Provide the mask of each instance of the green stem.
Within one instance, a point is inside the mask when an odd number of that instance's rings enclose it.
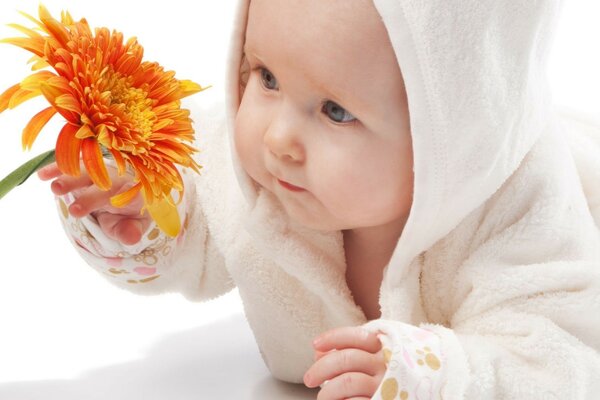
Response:
[[[17,186],[21,185],[24,182],[35,172],[41,168],[55,161],[55,150],[50,150],[26,162],[3,179],[0,183],[0,200],[9,192]]]

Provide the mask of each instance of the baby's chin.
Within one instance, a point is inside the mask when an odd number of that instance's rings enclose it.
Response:
[[[281,190],[278,186],[276,190],[273,187],[274,181],[265,180],[264,184],[253,178],[252,180],[257,191],[263,190],[273,196],[280,204],[291,222],[304,228],[324,232],[338,231],[346,229],[351,229],[326,212],[320,211],[310,211],[303,207],[299,208],[293,206],[287,201],[281,199],[277,192]]]
[[[311,212],[305,209],[300,210],[292,209],[283,202],[283,207],[290,220],[295,224],[307,229],[325,232],[339,231],[346,228],[339,221],[335,221],[331,215],[325,215],[321,212]]]

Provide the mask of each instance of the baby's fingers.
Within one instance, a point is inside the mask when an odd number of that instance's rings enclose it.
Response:
[[[378,383],[372,376],[357,372],[349,372],[336,377],[328,381],[319,392],[317,396],[317,400],[334,400],[354,398],[363,398],[361,397],[371,398],[378,388]]]
[[[53,179],[58,177],[63,174],[62,173],[58,168],[57,164],[56,163],[52,163],[40,169],[37,172],[38,177],[43,181],[45,181]]]
[[[320,385],[324,382],[346,373],[355,372],[363,373],[371,376],[382,375],[385,371],[384,357],[380,354],[374,354],[355,349],[346,349],[341,351],[335,351],[331,352],[313,364],[306,373],[304,377],[304,382],[307,387],[316,387]]]
[[[88,187],[93,184],[90,178],[87,174],[85,174],[78,177],[74,177],[66,175],[63,175],[55,180],[51,184],[51,189],[54,194],[59,196]]]
[[[103,232],[109,237],[126,245],[132,245],[140,241],[143,233],[147,230],[150,224],[150,220],[147,218],[141,218],[129,217],[121,215],[113,214],[106,212],[101,212],[96,215],[96,218]]]
[[[88,175],[84,170],[79,177],[73,177],[62,173],[55,162],[38,170],[37,173],[38,177],[43,181],[47,181],[52,179],[56,179],[51,184],[51,189],[54,194],[58,196],[64,195],[70,192],[84,188],[92,184],[92,182]]]
[[[115,194],[110,191],[103,191],[89,181],[88,186],[79,192],[76,199],[69,207],[69,213],[76,218],[82,218],[95,211],[106,208],[110,206],[110,197]],[[67,183],[66,182],[67,187],[71,188],[84,187],[79,185],[79,182],[75,182],[69,179]],[[60,193],[55,192],[55,194],[60,195]],[[64,193],[71,191],[72,190],[68,190]]]
[[[315,350],[322,352],[327,352],[333,349],[357,348],[372,353],[378,352],[381,348],[381,343],[378,338],[376,333],[367,331],[367,330],[361,327],[339,327],[341,328],[336,328],[319,335],[319,337],[315,339],[314,346]]]

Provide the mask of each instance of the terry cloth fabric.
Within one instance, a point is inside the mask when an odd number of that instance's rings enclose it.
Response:
[[[600,151],[589,148],[585,155],[570,150],[581,140],[587,140],[581,129],[566,128],[565,119],[554,107],[546,73],[549,52],[561,6],[558,0],[527,2],[487,0],[446,1],[442,0],[373,0],[389,34],[406,85],[414,153],[414,199],[409,218],[384,275],[380,293],[382,318],[414,325],[435,333],[446,356],[444,381],[431,391],[431,398],[588,398],[598,391],[600,332],[600,322],[590,318],[600,309],[600,235],[591,212],[597,213],[598,173],[588,171],[600,157]],[[230,136],[233,140],[233,123],[240,100],[239,73],[249,1],[241,1],[230,62],[227,110]],[[259,209],[264,195],[243,171],[234,151],[233,159],[238,179],[251,209]],[[256,221],[254,233],[263,226]]]

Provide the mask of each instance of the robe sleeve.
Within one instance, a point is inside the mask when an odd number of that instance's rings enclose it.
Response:
[[[489,234],[445,281],[454,289],[444,300],[452,311],[447,325],[424,323],[414,326],[395,321],[374,321],[366,325],[381,332],[380,338],[388,354],[388,370],[375,399],[402,398],[404,390],[408,399],[503,399],[526,400],[558,399],[589,400],[597,398],[600,388],[600,265],[596,240],[591,239],[599,233],[590,219],[577,215],[584,208],[573,206],[567,202],[552,207],[546,202],[529,210],[505,228]],[[398,392],[398,397],[386,397],[387,391]],[[448,246],[457,246],[448,241]]]
[[[96,219],[90,216],[79,219],[72,217],[68,212],[68,206],[74,199],[70,194],[56,197],[60,218],[69,239],[84,261],[114,285],[137,294],[149,295],[173,292],[180,293],[190,300],[201,301],[211,299],[227,292],[235,286],[226,270],[223,257],[215,245],[207,228],[202,208],[198,203],[194,183],[190,173],[183,174],[186,188],[184,198],[177,207],[183,222],[181,231],[177,237],[172,238],[163,233],[153,221],[137,244],[128,246],[110,238],[103,233]]]
[[[504,399],[524,400],[537,399],[562,399],[567,392],[570,399],[593,400],[600,391],[600,355],[592,343],[598,341],[596,325],[598,294],[591,297],[583,273],[578,288],[572,286],[564,292],[556,291],[540,292],[527,306],[525,298],[515,299],[512,303],[484,313],[451,329],[435,324],[410,325],[398,321],[380,320],[371,321],[363,326],[373,332],[377,332],[382,345],[387,369],[383,379],[372,399],[379,400],[399,399],[444,400]],[[560,318],[550,318],[561,308],[556,302],[567,301],[573,305],[579,303],[582,307],[570,307],[573,315],[564,315]],[[573,334],[582,327],[584,334],[578,337]],[[537,307],[546,308],[546,313],[533,311]],[[593,300],[589,308],[582,305]],[[588,322],[574,323],[577,319]]]

